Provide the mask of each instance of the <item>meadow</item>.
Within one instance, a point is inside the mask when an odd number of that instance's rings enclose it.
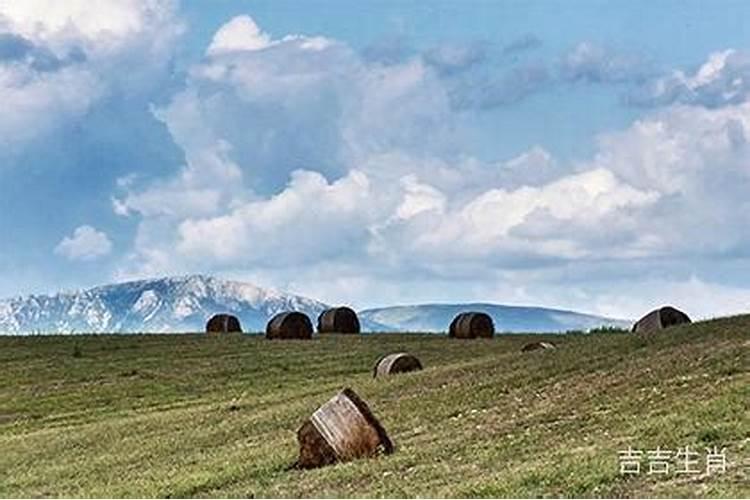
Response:
[[[750,316],[740,316],[675,327],[647,339],[626,333],[551,335],[498,335],[493,339],[459,340],[431,334],[323,335],[308,341],[270,341],[255,335],[212,337],[201,335],[123,335],[0,337],[0,497],[92,497],[425,496],[494,497],[498,496],[749,497],[748,462],[750,458]],[[396,445],[395,454],[310,470],[289,469],[297,456],[296,430],[311,413],[343,387],[350,387],[368,402]],[[621,475],[618,452],[629,447],[642,450],[661,449],[725,447],[729,467],[722,473]],[[381,355],[405,350],[421,358],[424,371],[373,379],[372,366]],[[559,349],[521,353],[521,347],[531,340],[552,340]]]

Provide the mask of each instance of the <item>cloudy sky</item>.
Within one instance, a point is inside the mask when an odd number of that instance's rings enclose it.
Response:
[[[750,39],[750,2],[454,1],[309,1],[31,0],[0,0],[0,296],[47,292],[151,276],[200,273],[240,279],[359,307],[398,303],[476,300],[561,307],[632,318],[653,306],[671,302],[697,317],[744,311],[750,306]]]

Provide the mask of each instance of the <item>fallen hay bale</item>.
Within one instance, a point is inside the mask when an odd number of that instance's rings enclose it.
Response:
[[[313,331],[311,322],[308,316],[299,312],[282,312],[273,317],[268,323],[266,329],[266,338],[271,339],[311,339]]]
[[[412,355],[401,352],[387,355],[379,359],[374,368],[373,377],[379,377],[394,374],[422,370],[423,367],[419,359]]]
[[[206,333],[212,334],[225,333],[242,333],[241,325],[238,318],[235,316],[227,314],[216,314],[210,318],[206,324]]]
[[[360,333],[360,323],[355,311],[348,307],[336,307],[323,311],[318,318],[318,333],[341,333],[356,334]]]
[[[495,332],[493,320],[488,314],[480,312],[465,312],[457,315],[450,324],[449,331],[449,337],[460,338],[492,338]]]
[[[556,349],[556,345],[550,342],[531,342],[533,343],[528,343],[523,346],[521,350],[523,352],[538,350],[552,349]]]
[[[313,468],[335,463],[374,456],[381,452],[388,454],[394,452],[394,447],[385,430],[372,413],[365,402],[351,389],[345,388],[322,406],[302,425],[298,431],[300,454],[295,466],[299,468]]]
[[[691,323],[691,319],[683,312],[671,306],[666,306],[650,312],[634,324],[632,331],[636,333],[651,333],[681,324]]]

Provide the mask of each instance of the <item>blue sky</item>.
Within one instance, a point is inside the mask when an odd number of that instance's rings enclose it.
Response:
[[[429,301],[487,301],[555,306],[629,318],[663,303],[672,303],[699,317],[744,311],[750,301],[750,277],[747,272],[750,169],[746,136],[750,121],[750,47],[747,2],[454,1],[430,2],[105,0],[97,3],[0,0],[0,232],[0,296],[54,291],[143,277],[200,272],[290,290],[334,303],[368,306]]]

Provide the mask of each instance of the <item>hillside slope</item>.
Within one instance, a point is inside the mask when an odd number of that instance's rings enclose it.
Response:
[[[531,336],[500,336],[490,340],[464,341],[429,335],[324,336],[310,341],[271,342],[257,337],[154,336],[0,337],[0,497],[73,496],[179,496],[680,496],[749,497],[746,469],[739,464],[748,458],[750,382],[748,357],[750,316],[743,316],[677,327],[647,341],[628,334],[550,336],[560,349],[520,354],[519,349]],[[287,470],[297,454],[296,430],[305,418],[344,385],[352,387],[368,402],[396,443],[395,455],[308,471]],[[730,469],[724,474],[621,476],[617,452],[631,446],[637,449],[726,446]],[[402,350],[418,354],[426,368],[423,372],[373,380],[371,366],[381,354]]]

